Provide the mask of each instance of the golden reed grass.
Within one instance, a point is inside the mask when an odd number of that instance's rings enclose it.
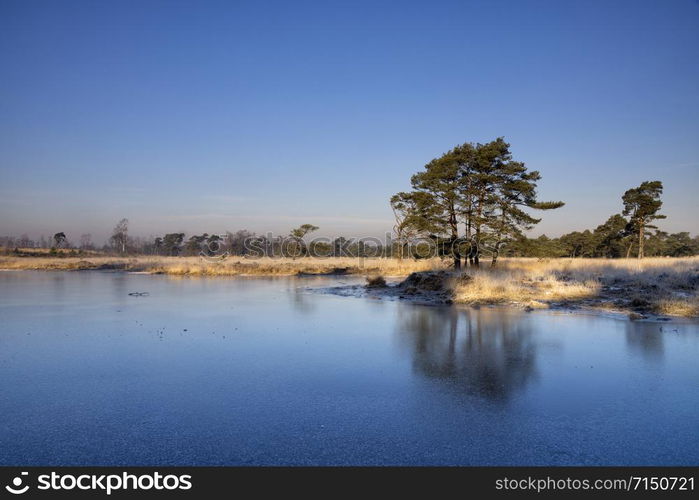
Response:
[[[676,258],[618,259],[551,259],[517,258],[503,259],[496,268],[469,269],[465,272],[472,280],[463,281],[455,287],[454,301],[464,303],[513,303],[533,307],[545,307],[554,302],[586,302],[608,308],[610,304],[623,308],[631,307],[666,315],[699,316],[699,257]]]
[[[238,257],[230,257],[221,261],[208,261],[198,257],[180,257],[142,256],[130,258],[106,257],[9,257],[0,257],[0,269],[21,270],[75,270],[108,269],[187,276],[216,276],[261,275],[272,276],[295,275],[300,273],[317,274],[340,272],[355,274],[394,276],[405,276],[413,272],[446,268],[447,264],[440,259],[404,260],[385,258],[269,258],[249,259]]]

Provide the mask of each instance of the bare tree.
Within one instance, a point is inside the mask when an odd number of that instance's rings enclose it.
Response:
[[[90,250],[94,248],[91,239],[91,234],[87,233],[86,234],[82,234],[80,237],[80,249],[85,250]]]
[[[126,247],[128,239],[128,219],[125,218],[120,220],[114,228],[113,233],[110,239],[112,246],[118,250],[122,253],[126,253]]]
[[[405,248],[412,237],[416,236],[417,232],[413,224],[412,217],[413,211],[417,210],[414,198],[411,194],[405,193],[399,193],[390,198],[390,204],[394,215],[395,223],[393,227],[393,232],[395,235],[395,241],[398,245],[400,261],[404,258]],[[392,254],[393,248],[390,249]]]
[[[19,245],[22,248],[29,248],[34,247],[34,243],[29,237],[26,233],[25,233],[20,236]]]

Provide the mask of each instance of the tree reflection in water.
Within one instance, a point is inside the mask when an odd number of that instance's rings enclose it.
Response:
[[[414,369],[425,376],[443,381],[460,392],[477,395],[496,401],[505,401],[516,391],[525,387],[535,375],[537,345],[531,328],[532,322],[524,312],[498,309],[461,309],[450,307],[412,307],[399,307],[399,318],[397,322],[397,333],[402,344],[409,348],[412,354]]]
[[[628,321],[625,328],[627,346],[631,352],[638,352],[646,359],[650,361],[661,361],[664,355],[664,336],[675,327],[671,325],[665,325],[653,322],[634,322]]]

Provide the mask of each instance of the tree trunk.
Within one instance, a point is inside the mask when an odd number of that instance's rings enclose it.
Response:
[[[501,222],[502,226],[501,231],[497,236],[497,241],[493,250],[491,265],[491,267],[495,267],[496,265],[499,254],[499,248],[502,242],[506,225],[505,226],[506,218],[506,212],[503,207],[501,210]]]
[[[639,232],[639,244],[638,259],[643,259],[644,257],[644,225],[640,223]]]
[[[452,252],[453,253],[454,267],[455,270],[461,270],[461,256],[458,247],[458,224],[455,211],[453,207],[451,207],[450,222],[451,235],[451,239],[450,243]]]
[[[481,217],[483,209],[483,199],[485,194],[481,192],[481,198],[478,199],[476,210],[476,214],[477,218],[475,226],[475,250],[473,258],[472,263],[476,268],[480,267],[480,262],[479,258],[480,252],[480,244],[481,222]]]
[[[496,245],[496,248],[494,252],[493,253],[491,264],[491,267],[495,267],[497,262],[498,256],[498,246],[500,245]]]
[[[480,266],[480,262],[479,258],[480,254],[480,224],[476,227],[475,236],[475,250],[473,258],[473,265],[477,268],[481,267]]]
[[[454,235],[452,232],[451,241],[451,247],[453,254],[453,261],[455,270],[461,270],[461,256],[458,249],[458,235]]]
[[[469,252],[467,256],[467,260],[470,267],[474,267],[475,265],[474,259],[476,250],[475,250],[473,242],[474,242],[474,238],[473,237],[469,235]]]

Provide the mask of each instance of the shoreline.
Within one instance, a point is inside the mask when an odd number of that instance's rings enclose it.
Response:
[[[694,323],[699,322],[699,316],[689,316],[665,314],[661,314],[630,308],[613,307],[613,301],[609,299],[602,299],[577,303],[571,302],[553,302],[543,307],[531,307],[525,303],[517,302],[457,302],[443,294],[429,292],[423,292],[413,295],[405,295],[400,289],[398,284],[393,284],[381,289],[375,289],[369,288],[364,285],[348,285],[325,287],[306,287],[309,291],[342,297],[405,302],[416,305],[430,307],[450,307],[476,309],[487,308],[519,311],[528,313],[535,312],[541,312],[606,316],[621,320],[654,323],[664,323],[676,321]]]
[[[691,322],[699,320],[697,316],[665,315],[639,311],[629,308],[620,308],[610,307],[614,302],[610,299],[601,299],[587,303],[552,303],[544,307],[532,307],[526,304],[517,302],[458,302],[433,294],[426,293],[419,295],[404,295],[397,288],[397,283],[382,289],[372,289],[363,284],[324,287],[305,287],[309,291],[350,298],[366,298],[376,300],[387,300],[404,302],[427,307],[464,307],[473,309],[488,308],[534,312],[538,311],[554,313],[604,315],[622,320],[662,323],[685,320]],[[92,269],[38,269],[26,268],[20,269],[0,268],[0,272],[22,272],[26,271],[49,272],[111,272],[150,276],[167,276],[187,278],[277,278],[338,278],[344,276],[354,278],[364,277],[361,273],[335,274],[235,274],[175,274],[146,271],[132,271],[125,269],[108,269],[104,268]],[[386,277],[395,279],[405,277],[397,275]]]
[[[295,277],[301,280],[312,278],[367,278],[367,283],[329,287],[329,292],[343,296],[360,296],[375,299],[403,300],[430,305],[470,305],[476,307],[499,305],[530,311],[540,309],[575,311],[583,309],[627,315],[630,320],[669,317],[699,318],[699,257],[677,258],[651,258],[642,260],[580,259],[541,259],[503,258],[496,267],[467,268],[459,272],[448,269],[448,263],[440,259],[406,260],[387,258],[256,258],[230,257],[224,260],[211,262],[198,257],[163,257],[143,256],[127,258],[96,256],[86,258],[74,257],[16,257],[0,256],[0,271],[96,271],[184,277]]]
[[[532,307],[527,304],[514,301],[508,302],[459,302],[439,294],[428,292],[423,292],[416,295],[407,295],[398,289],[399,284],[393,284],[381,289],[373,289],[362,284],[323,287],[305,287],[309,291],[350,298],[361,298],[404,302],[427,307],[454,307],[475,309],[489,308],[530,312],[541,312],[603,316],[608,316],[619,320],[662,323],[680,321],[697,322],[699,316],[691,316],[654,313],[637,309],[613,307],[613,299],[601,299],[576,302],[554,302],[541,307]],[[0,272],[23,272],[27,271],[44,272],[89,272],[122,273],[149,276],[165,276],[183,278],[295,278],[302,280],[309,278],[359,278],[368,276],[363,273],[329,274],[276,274],[184,274],[150,271],[134,271],[116,268],[58,268],[46,269],[24,268],[20,269],[0,268]],[[390,279],[402,279],[404,275],[385,276]]]
[[[525,313],[536,313],[534,312],[603,316],[626,321],[642,322],[663,324],[673,322],[696,324],[699,320],[699,316],[689,316],[662,314],[658,314],[646,311],[642,312],[633,309],[609,307],[613,302],[603,300],[593,303],[552,303],[544,307],[533,308],[523,303],[513,302],[473,302],[469,303],[444,300],[437,296],[427,294],[412,296],[402,295],[395,291],[396,285],[388,286],[388,293],[369,289],[364,285],[345,285],[329,287],[307,287],[308,291],[349,298],[360,298],[387,301],[404,302],[419,306],[434,307],[479,309],[483,308],[500,309],[510,311],[514,310]]]

